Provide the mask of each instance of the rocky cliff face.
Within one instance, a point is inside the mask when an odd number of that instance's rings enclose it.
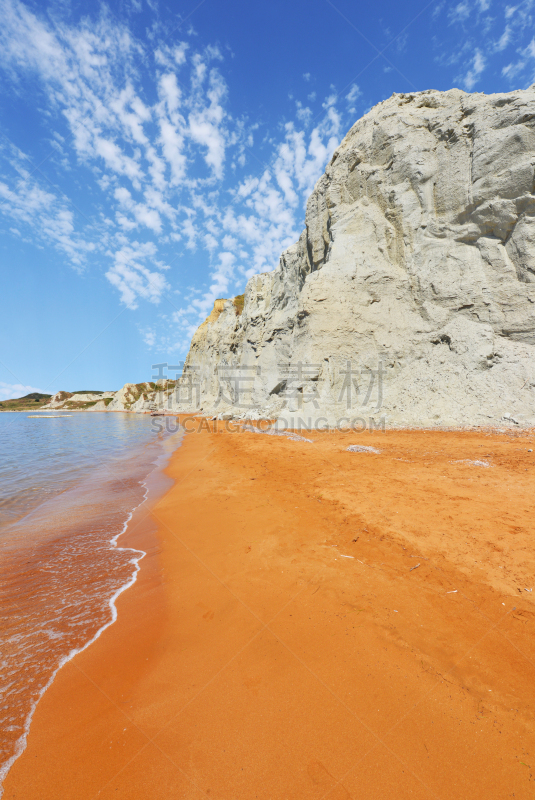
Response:
[[[495,95],[467,94],[459,90],[396,95],[375,107],[353,126],[335,153],[307,203],[306,228],[298,242],[283,253],[275,271],[253,277],[247,284],[243,312],[231,301],[217,301],[214,311],[193,337],[185,371],[169,408],[254,418],[292,415],[333,425],[341,418],[386,419],[388,424],[431,425],[535,424],[535,89]]]
[[[114,392],[84,393],[72,394],[62,390],[53,396],[47,405],[43,406],[43,410],[60,409],[64,411],[115,411],[139,413],[148,413],[159,408],[166,408],[168,404],[168,395],[174,387],[174,381],[163,380],[156,383],[152,382],[147,382],[136,384],[126,383],[121,390]]]
[[[93,410],[94,404],[99,404],[106,408],[105,400],[109,402],[115,393],[113,392],[101,392],[95,393],[89,392],[71,393],[64,391],[60,391],[52,396],[50,400],[43,408],[47,410],[52,409],[75,410]]]

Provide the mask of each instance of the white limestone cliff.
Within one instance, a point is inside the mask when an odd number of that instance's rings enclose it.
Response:
[[[102,405],[106,409],[106,404],[104,401],[113,397],[116,392],[87,392],[71,393],[64,391],[60,391],[51,397],[50,401],[42,407],[42,410],[58,409],[69,410],[93,410],[94,403]]]
[[[57,409],[63,407],[66,401],[72,397],[72,393],[64,391],[59,391],[50,398],[49,402],[41,407],[44,409]]]
[[[41,408],[45,410],[54,409],[61,409],[65,411],[115,411],[137,413],[150,413],[155,410],[166,408],[169,404],[168,397],[174,387],[174,382],[164,379],[157,382],[145,382],[136,384],[128,383],[120,390],[116,392],[82,393],[73,394],[63,391],[56,393],[47,404]]]
[[[295,416],[332,425],[342,418],[386,419],[387,423],[410,425],[444,425],[535,424],[535,87],[507,94],[468,94],[458,90],[394,95],[357,121],[339,146],[308,201],[305,230],[297,243],[284,252],[276,269],[248,280],[242,312],[232,301],[218,300],[213,312],[194,335],[183,376],[170,400],[170,409],[250,418]]]

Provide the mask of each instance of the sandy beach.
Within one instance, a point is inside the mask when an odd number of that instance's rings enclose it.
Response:
[[[118,621],[61,670],[37,708],[24,752],[5,781],[5,800],[142,800],[210,798],[224,800],[321,800],[532,798],[535,791],[535,605],[535,555],[533,539],[535,436],[527,433],[378,431],[371,433],[312,433],[313,444],[271,436],[208,430],[206,421],[199,432],[187,434],[166,471],[175,483],[151,512],[159,528],[138,521],[120,542],[146,551],[136,585],[118,598]],[[380,454],[346,452],[351,443],[376,447]]]

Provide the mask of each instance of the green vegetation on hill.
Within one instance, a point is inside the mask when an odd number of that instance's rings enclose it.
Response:
[[[34,392],[20,398],[10,399],[0,402],[0,411],[15,411],[34,410],[46,404],[50,399],[52,395]]]
[[[62,410],[84,410],[92,406],[96,405],[97,401],[93,400],[94,401],[83,401],[69,402],[65,404],[62,408]]]

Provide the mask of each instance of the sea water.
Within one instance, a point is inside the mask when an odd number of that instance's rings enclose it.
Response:
[[[134,582],[144,552],[121,546],[121,539],[134,510],[146,501],[151,477],[161,470],[173,449],[179,444],[180,436],[175,426],[155,425],[151,416],[122,413],[75,412],[70,414],[18,412],[0,414],[0,781],[23,750],[35,706],[61,666],[90,643],[116,618],[115,598]]]

